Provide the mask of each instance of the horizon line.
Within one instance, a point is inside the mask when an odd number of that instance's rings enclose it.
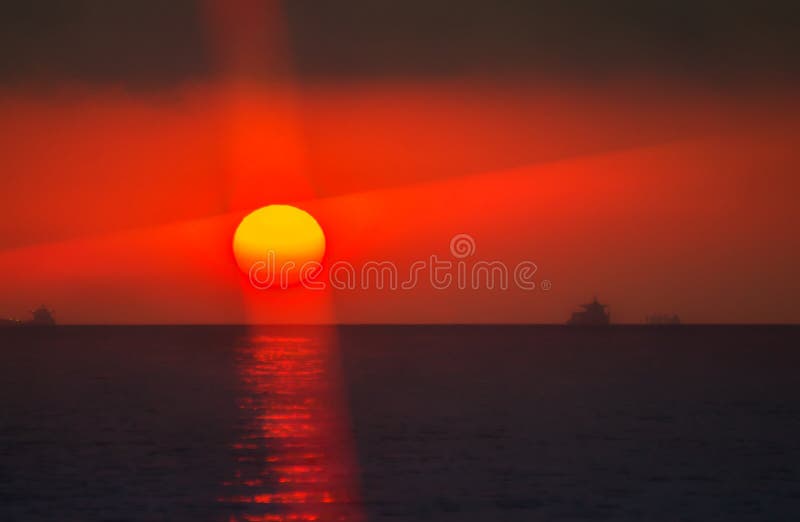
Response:
[[[642,327],[665,328],[707,326],[776,326],[799,327],[800,323],[777,322],[773,323],[765,322],[752,323],[742,322],[725,323],[721,322],[699,322],[672,324],[650,324],[642,322],[632,323],[613,323],[608,325],[586,326],[569,325],[565,323],[507,322],[457,322],[453,323],[437,322],[349,322],[345,323],[61,323],[53,325],[24,325],[25,328],[33,327],[37,329],[57,327],[389,327],[408,326],[461,327],[483,327],[487,326],[506,327],[551,327],[556,326],[579,330],[597,330],[618,327]]]

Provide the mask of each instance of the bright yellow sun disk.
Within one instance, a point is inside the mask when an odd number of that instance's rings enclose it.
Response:
[[[325,249],[325,237],[320,225],[310,214],[298,208],[288,205],[270,205],[256,210],[244,217],[236,230],[233,240],[233,250],[238,265],[243,272],[250,276],[254,266],[263,267],[270,259],[274,260],[274,269],[279,272],[276,276],[276,284],[281,268],[287,275],[288,284],[298,283],[301,267],[308,262],[321,262]]]

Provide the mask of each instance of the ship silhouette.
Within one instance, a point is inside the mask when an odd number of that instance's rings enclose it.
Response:
[[[567,322],[567,325],[574,326],[606,326],[610,324],[610,315],[607,310],[608,306],[598,302],[596,296],[592,302],[581,306],[584,310],[573,313],[571,317]]]
[[[54,326],[56,323],[54,318],[53,311],[42,305],[36,309],[31,311],[32,319],[26,321],[22,321],[15,319],[0,319],[0,326]]]
[[[646,316],[645,323],[649,325],[677,325],[681,324],[680,317],[676,314],[654,314]]]

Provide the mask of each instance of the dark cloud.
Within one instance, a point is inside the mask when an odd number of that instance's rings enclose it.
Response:
[[[69,81],[121,83],[146,86],[185,81],[210,75],[212,68],[202,13],[198,8],[198,2],[179,0],[160,1],[143,0],[23,0],[3,2],[0,13],[0,77],[8,83],[35,81]]]
[[[285,3],[295,70],[308,81],[357,77],[394,76],[420,77],[475,73],[498,74],[505,72],[598,77],[628,73],[649,72],[701,79],[730,78],[793,78],[800,68],[800,9],[797,2],[721,0],[578,1],[574,0],[397,0],[290,0]],[[55,81],[121,82],[137,85],[158,85],[212,78],[217,69],[203,3],[178,0],[69,0],[4,2],[0,19],[0,77],[4,82]]]
[[[800,51],[799,10],[797,2],[718,0],[629,0],[625,1],[571,0],[429,0],[321,2],[317,0],[293,0],[287,3],[298,67],[306,75],[407,75],[505,71],[589,75],[615,74],[629,70],[652,71],[701,76],[797,73]]]

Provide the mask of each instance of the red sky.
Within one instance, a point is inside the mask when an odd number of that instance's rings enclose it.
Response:
[[[596,295],[610,304],[614,321],[641,322],[648,313],[678,313],[687,322],[800,322],[799,241],[795,203],[800,192],[800,107],[794,89],[767,79],[753,86],[698,82],[672,68],[661,73],[635,68],[586,83],[548,72],[522,71],[494,74],[340,76],[317,82],[299,78],[281,3],[208,3],[203,32],[213,51],[217,73],[204,80],[188,78],[143,90],[107,81],[58,81],[46,86],[21,83],[0,88],[0,156],[3,160],[0,238],[0,316],[21,316],[40,302],[55,308],[60,323],[418,322],[563,322],[576,305]],[[475,238],[478,251],[468,260],[532,261],[539,267],[535,279],[553,284],[549,290],[435,290],[427,283],[409,291],[367,290],[254,290],[238,270],[230,248],[236,223],[251,210],[271,203],[292,203],[314,214],[327,234],[326,266],[342,259],[358,266],[368,261],[394,261],[402,272],[416,260],[449,255],[449,238],[463,232]],[[101,41],[130,44],[102,30]],[[91,66],[108,73],[105,59]]]
[[[0,315],[18,316],[42,302],[54,307],[61,322],[99,323],[245,322],[563,322],[575,305],[596,295],[611,304],[614,320],[639,323],[649,312],[677,312],[687,322],[799,322],[800,279],[794,272],[800,261],[797,212],[800,122],[797,98],[789,92],[754,90],[725,93],[673,83],[621,81],[586,88],[521,77],[502,81],[468,80],[342,82],[301,87],[240,80],[133,93],[120,88],[72,86],[43,91],[6,88],[1,94],[0,155],[4,161],[0,242]],[[402,267],[433,254],[445,256],[451,236],[465,232],[476,238],[477,258],[512,263],[528,258],[539,266],[537,278],[552,281],[551,291],[437,291],[425,286],[412,291],[254,291],[238,272],[230,250],[231,235],[239,219],[250,210],[271,203],[293,203],[315,215],[328,236],[328,261],[392,260]]]

